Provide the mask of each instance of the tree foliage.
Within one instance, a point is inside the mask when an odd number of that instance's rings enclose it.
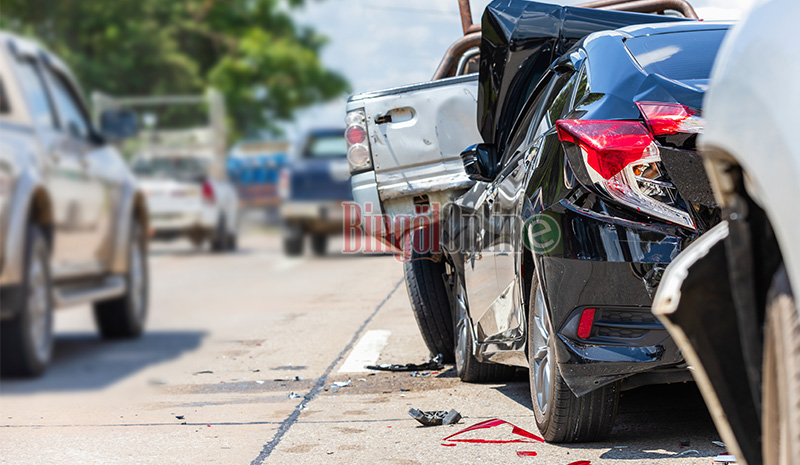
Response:
[[[113,95],[158,95],[200,93],[208,86],[214,86],[225,95],[228,111],[239,134],[274,127],[276,121],[290,119],[296,109],[339,96],[349,88],[343,77],[325,68],[318,57],[326,40],[311,29],[295,26],[289,9],[302,6],[303,0],[0,0],[0,27],[37,38],[68,63],[86,89],[98,90]]]

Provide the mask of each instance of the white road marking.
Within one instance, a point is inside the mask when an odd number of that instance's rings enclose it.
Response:
[[[338,371],[341,373],[354,373],[369,372],[374,371],[364,368],[367,365],[374,365],[377,361],[381,352],[386,345],[388,341],[391,331],[387,330],[370,330],[365,333],[353,349]]]

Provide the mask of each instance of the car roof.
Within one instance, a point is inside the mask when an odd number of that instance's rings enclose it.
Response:
[[[715,30],[728,29],[735,23],[732,21],[675,21],[677,22],[655,23],[628,26],[615,30],[630,38],[661,34],[677,33],[708,30]]]

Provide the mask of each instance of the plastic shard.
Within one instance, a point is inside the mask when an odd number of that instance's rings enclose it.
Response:
[[[475,443],[525,443],[544,442],[543,439],[517,426],[503,420],[495,418],[481,422],[464,429],[445,438],[444,441]],[[512,434],[526,438],[526,439],[493,440],[481,439],[465,439],[463,438],[453,439],[457,436],[467,432],[484,429],[492,428],[503,424],[507,424],[512,427]]]

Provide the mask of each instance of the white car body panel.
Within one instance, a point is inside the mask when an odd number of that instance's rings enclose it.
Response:
[[[758,1],[744,21],[733,28],[724,41],[711,76],[711,87],[705,97],[704,116],[708,122],[703,136],[700,141],[701,149],[723,151],[737,160],[747,174],[749,193],[765,210],[776,234],[791,283],[796,293],[800,291],[800,243],[797,239],[800,226],[800,149],[795,113],[800,106],[800,87],[797,80],[800,75],[800,52],[796,32],[797,19],[800,15],[800,3],[795,0]]]

